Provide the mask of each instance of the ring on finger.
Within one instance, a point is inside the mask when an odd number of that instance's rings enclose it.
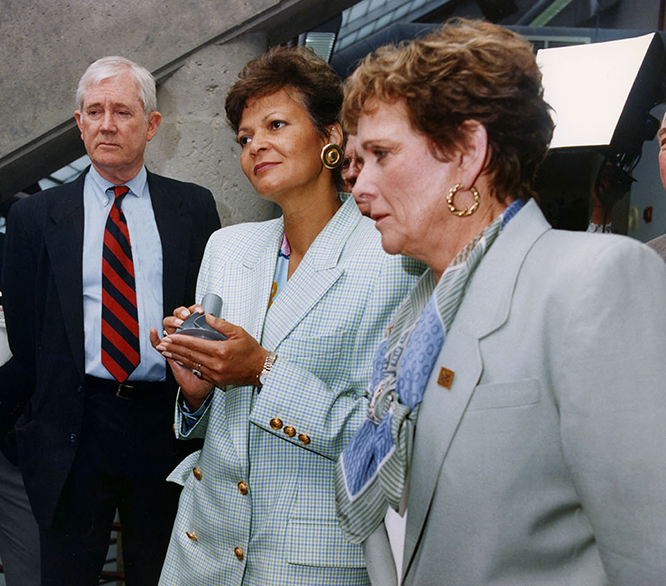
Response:
[[[198,378],[202,378],[202,373],[200,369],[201,368],[201,364],[199,364],[198,363],[197,368],[193,368],[192,371],[193,375]]]

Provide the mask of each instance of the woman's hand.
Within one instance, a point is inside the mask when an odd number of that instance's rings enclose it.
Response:
[[[155,330],[151,331],[151,343],[168,361],[190,408],[198,409],[214,386],[257,384],[257,377],[261,372],[268,353],[259,343],[242,328],[208,314],[206,318],[207,323],[229,339],[222,341],[214,341],[173,333],[193,311],[203,312],[201,306],[196,305],[188,309],[181,307],[174,311],[174,315],[163,320],[167,336],[160,340]],[[202,377],[197,377],[192,372],[196,370]]]
[[[151,327],[150,334],[151,345],[166,358],[190,410],[196,411],[201,405],[214,387],[213,383],[201,377],[194,376],[192,369],[186,367],[181,363],[166,356],[162,350],[162,342],[157,331]],[[203,308],[199,305],[194,305],[189,308],[181,307],[174,310],[174,314],[165,318],[163,322],[165,336],[174,333],[192,313],[203,313]]]

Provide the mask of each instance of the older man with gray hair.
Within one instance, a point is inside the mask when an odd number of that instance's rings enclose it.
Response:
[[[106,57],[93,63],[79,80],[75,118],[92,165],[74,182],[36,194],[16,204],[9,215],[4,262],[4,304],[14,372],[20,368],[22,383],[0,387],[0,403],[8,395],[20,395],[26,406],[15,428],[25,486],[40,529],[43,586],[96,586],[107,552],[111,526],[116,510],[120,513],[126,585],[139,586],[157,584],[177,505],[177,495],[164,479],[179,459],[172,429],[172,415],[176,388],[165,368],[164,359],[149,346],[149,328],[161,328],[162,319],[178,306],[192,304],[199,265],[208,236],[220,226],[212,194],[205,188],[152,174],[144,167],[144,150],[160,125],[154,78],[146,69],[122,57]]]

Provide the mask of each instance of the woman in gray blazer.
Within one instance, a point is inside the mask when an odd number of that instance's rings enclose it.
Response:
[[[666,266],[652,250],[628,238],[551,230],[535,202],[534,176],[546,153],[553,127],[531,46],[518,35],[489,23],[458,21],[406,46],[384,48],[367,57],[348,82],[342,122],[357,136],[364,165],[352,193],[368,202],[385,250],[421,259],[430,267],[398,312],[376,356],[367,418],[339,459],[336,484],[337,508],[343,533],[354,543],[364,542],[373,584],[396,583],[382,521],[407,514],[405,540],[395,548],[404,556],[399,577],[408,585],[588,586],[666,584]]]

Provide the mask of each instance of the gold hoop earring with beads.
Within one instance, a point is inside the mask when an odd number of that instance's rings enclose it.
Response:
[[[343,160],[343,151],[339,144],[329,143],[323,147],[321,154],[321,161],[325,168],[332,170],[340,166]]]
[[[469,208],[462,210],[458,209],[453,203],[453,199],[456,193],[463,188],[463,183],[457,183],[450,189],[446,198],[446,202],[450,212],[459,217],[466,217],[471,215],[477,211],[480,203],[480,196],[478,190],[473,186],[469,189],[474,198],[474,203]]]

